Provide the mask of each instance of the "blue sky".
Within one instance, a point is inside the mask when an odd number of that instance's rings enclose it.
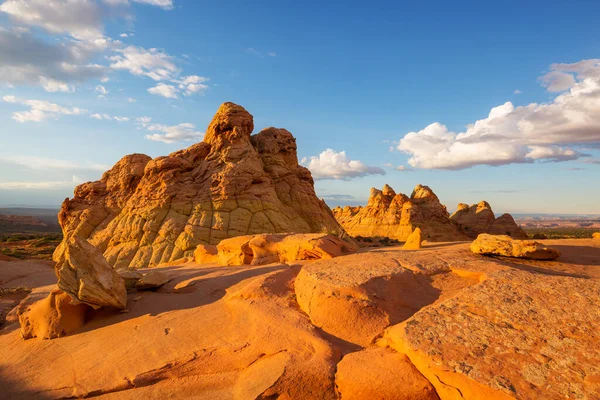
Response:
[[[366,203],[370,187],[389,183],[396,191],[410,194],[416,183],[428,184],[452,212],[459,202],[474,203],[486,198],[497,212],[600,213],[600,53],[599,2],[593,1],[463,2],[379,2],[375,3],[259,1],[202,2],[183,0],[3,0],[0,9],[0,205],[58,206],[79,182],[100,179],[101,173],[124,155],[136,152],[159,157],[198,141],[220,103],[230,100],[242,105],[255,116],[256,131],[269,126],[285,127],[297,137],[299,156],[315,175],[317,193],[332,205]]]

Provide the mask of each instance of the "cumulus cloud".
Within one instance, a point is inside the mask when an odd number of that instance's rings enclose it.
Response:
[[[477,165],[501,165],[513,163],[554,162],[572,160],[587,156],[575,148],[584,145],[598,145],[600,141],[600,59],[586,60],[571,64],[553,64],[549,72],[541,78],[541,82],[551,91],[563,91],[550,102],[540,104],[534,103],[515,107],[511,102],[492,108],[487,117],[467,126],[464,132],[456,133],[448,130],[446,126],[437,121],[419,131],[407,133],[395,148],[412,156],[408,162],[411,167],[430,169],[458,169],[467,168]]]
[[[111,68],[119,70],[125,70],[134,75],[141,76],[146,76],[156,81],[171,80],[178,74],[180,70],[173,62],[173,58],[166,53],[155,48],[147,49],[135,46],[128,46],[125,48],[116,50],[119,54],[109,57],[109,60],[112,61]]]
[[[150,88],[147,90],[150,94],[157,95],[167,98],[172,99],[177,99],[178,97],[177,93],[178,93],[177,89],[174,86],[163,83],[159,83],[157,86]]]
[[[99,78],[104,75],[106,68],[99,65],[89,63],[88,57],[92,54],[85,49],[81,47],[79,42],[72,42],[53,44],[42,41],[28,32],[0,28],[0,81],[12,85],[39,85],[49,92],[71,92],[75,90],[73,85],[89,79]]]
[[[25,105],[30,107],[30,111],[13,112],[11,118],[21,123],[28,122],[39,122],[51,118],[57,118],[61,115],[77,115],[85,113],[87,111],[76,107],[70,108],[61,106],[57,104],[38,100],[23,100],[19,99],[14,96],[4,96],[3,101],[10,103],[15,103]]]
[[[23,24],[29,25],[38,26],[52,33],[68,33],[74,37],[83,38],[95,38],[101,36],[103,28],[101,10],[96,2],[91,0],[56,0],[52,1],[44,0],[6,0],[0,6],[0,12],[6,13],[11,18]]]
[[[345,151],[337,152],[332,149],[327,149],[318,156],[313,156],[309,159],[305,158],[301,161],[302,165],[306,166],[311,172],[314,179],[330,179],[347,180],[374,174],[385,175],[385,171],[381,168],[367,165],[358,160],[352,160],[346,155]]]
[[[130,118],[128,117],[116,116],[112,116],[108,114],[104,113],[104,114],[95,113],[90,115],[90,118],[98,120],[113,120],[119,122],[126,122],[130,121]]]
[[[204,82],[208,81],[208,78],[194,75],[186,76],[175,82],[178,83],[178,88],[182,91],[185,96],[189,96],[196,93],[202,93],[209,88]]]
[[[161,132],[147,135],[145,137],[150,140],[154,141],[158,141],[166,143],[172,143],[180,141],[189,141],[194,140],[198,141],[202,140],[204,133],[195,130],[195,125],[188,123],[184,123],[173,126],[168,126],[160,124],[156,124],[148,125],[150,118],[144,120],[138,119],[139,123],[146,125],[146,129],[151,132]]]

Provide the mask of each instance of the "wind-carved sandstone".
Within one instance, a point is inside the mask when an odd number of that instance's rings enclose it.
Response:
[[[251,137],[254,128],[253,117],[242,107],[232,103],[223,103],[206,131],[204,141],[164,157],[151,158],[140,154],[127,155],[101,177],[100,181],[87,183],[77,186],[73,199],[65,199],[58,217],[66,241],[74,234],[86,239],[100,250],[113,268],[150,266],[192,255],[198,244],[217,244],[223,239],[240,235],[289,232],[304,233],[329,233],[342,236],[346,233],[336,221],[327,205],[316,196],[310,171],[298,164],[295,139],[288,130],[270,127]],[[60,245],[54,255],[55,260],[61,259],[65,246]]]

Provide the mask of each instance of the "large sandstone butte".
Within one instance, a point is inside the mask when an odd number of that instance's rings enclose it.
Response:
[[[397,194],[390,186],[385,185],[381,191],[372,187],[368,204],[364,207],[337,207],[332,211],[338,221],[350,235],[369,237],[373,236],[386,237],[405,241],[418,226],[422,230],[424,240],[431,241],[452,241],[469,240],[458,224],[450,220],[446,207],[442,205],[433,191],[427,186],[417,185],[410,197],[401,193]]]
[[[77,186],[73,199],[66,199],[59,214],[59,219],[65,238],[54,254],[54,260],[61,260],[67,239],[76,234],[84,238],[101,250],[109,264],[114,268],[151,266],[192,255],[198,244],[217,244],[223,239],[239,235],[288,232],[345,234],[325,203],[316,196],[310,171],[298,164],[295,139],[288,130],[270,127],[253,136],[253,117],[241,106],[231,103],[223,103],[206,131],[204,141],[164,157],[151,158],[145,155],[135,154],[126,156],[102,176],[100,181],[87,183]]]
[[[508,235],[515,239],[528,239],[527,235],[516,223],[511,215],[506,213],[497,218],[492,210],[490,204],[485,201],[482,201],[477,204],[469,205],[462,203],[458,205],[457,211],[450,216],[452,220],[460,224],[464,231],[470,238],[475,239],[479,234],[486,233],[494,235]]]

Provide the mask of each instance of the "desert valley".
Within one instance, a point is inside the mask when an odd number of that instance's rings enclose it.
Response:
[[[4,398],[173,398],[192,397],[216,399],[288,398],[293,399],[591,399],[600,398],[600,330],[600,233],[591,238],[532,241],[508,213],[497,217],[488,203],[462,204],[451,215],[429,187],[418,185],[410,196],[396,192],[389,186],[372,190],[366,206],[331,209],[316,196],[310,171],[298,164],[295,139],[286,129],[267,128],[253,135],[253,117],[241,106],[225,102],[214,116],[203,141],[164,157],[153,158],[140,154],[126,155],[98,181],[78,185],[73,198],[65,200],[57,217],[64,236],[50,260],[0,256],[0,274],[2,310],[0,376]]]

